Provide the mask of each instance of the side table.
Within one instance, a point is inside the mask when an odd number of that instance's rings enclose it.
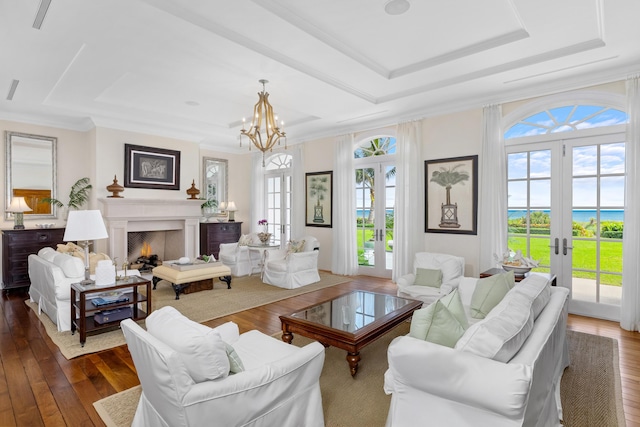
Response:
[[[532,274],[543,276],[549,280],[552,286],[557,286],[556,280],[556,276],[555,274],[536,272],[529,272],[522,276],[515,276],[515,282],[519,282],[527,277]],[[506,270],[499,268],[492,268],[480,273],[479,277],[482,278],[489,277],[496,274],[504,273]]]
[[[267,250],[280,249],[280,245],[268,244],[248,244],[249,255],[249,260],[252,266],[253,264],[252,252],[253,253],[258,251],[259,255],[260,276],[262,280],[264,270],[266,255]]]
[[[75,283],[71,285],[71,331],[73,335],[79,329],[81,347],[83,347],[86,341],[87,334],[117,327],[122,319],[101,324],[94,320],[94,315],[104,310],[111,310],[124,307],[131,307],[132,311],[130,318],[136,321],[146,318],[152,312],[151,297],[151,282],[139,276],[130,276],[117,280],[113,285],[103,286],[97,286],[93,283],[86,285]],[[128,301],[99,306],[95,307],[88,296],[98,297],[98,294],[112,292],[122,290]],[[138,304],[146,302],[146,310],[139,309]],[[145,287],[145,294],[140,293],[139,287]]]

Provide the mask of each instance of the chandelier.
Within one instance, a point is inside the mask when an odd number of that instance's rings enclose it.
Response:
[[[266,151],[271,151],[276,143],[280,144],[280,138],[285,137],[285,150],[286,148],[286,135],[283,130],[284,122],[280,121],[280,127],[278,127],[278,117],[274,116],[273,109],[268,100],[269,94],[265,91],[265,86],[268,80],[262,79],[258,81],[263,85],[263,91],[258,93],[259,99],[255,105],[252,120],[248,130],[245,129],[245,118],[242,119],[243,124],[240,137],[240,145],[242,148],[242,135],[247,136],[256,148],[260,150],[263,154],[262,166],[265,167],[264,155]],[[251,143],[248,148],[251,150]]]

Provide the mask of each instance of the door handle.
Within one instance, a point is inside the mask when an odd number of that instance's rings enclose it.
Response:
[[[573,249],[573,247],[571,247],[567,246],[567,240],[565,237],[563,240],[563,255],[567,255],[567,250],[569,249]]]
[[[555,238],[555,254],[558,255],[559,253],[559,238]]]

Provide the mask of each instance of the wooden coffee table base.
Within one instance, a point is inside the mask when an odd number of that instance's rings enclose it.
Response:
[[[385,334],[407,319],[411,317],[414,311],[422,306],[422,301],[403,299],[408,301],[405,305],[365,326],[354,332],[348,332],[323,324],[292,315],[280,316],[282,324],[282,341],[291,344],[296,333],[319,342],[326,347],[333,346],[341,349],[347,352],[346,358],[352,378],[356,375],[361,358],[360,353],[361,349]]]

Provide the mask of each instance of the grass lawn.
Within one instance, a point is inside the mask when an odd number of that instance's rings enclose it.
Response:
[[[608,285],[621,286],[622,278],[622,241],[600,239],[600,283]],[[573,258],[573,277],[592,279],[596,280],[597,258],[597,243],[595,239],[580,239],[574,237],[572,254]],[[530,257],[541,262],[539,263],[548,268],[539,268],[535,271],[547,271],[550,264],[550,240],[548,236],[531,236],[530,243]],[[527,254],[526,245],[526,238],[509,235],[509,248],[514,251],[521,250],[523,254]],[[619,273],[619,275],[601,273]],[[589,270],[587,271],[574,271],[579,270]]]

